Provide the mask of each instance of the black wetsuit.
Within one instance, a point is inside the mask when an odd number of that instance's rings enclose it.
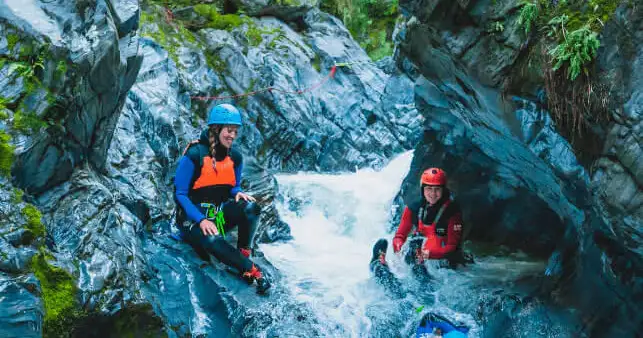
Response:
[[[221,145],[217,145],[215,158],[216,166],[212,167],[212,159],[210,155],[207,131],[203,131],[199,143],[191,145],[179,162],[175,176],[176,200],[180,207],[177,217],[177,223],[184,239],[198,250],[204,249],[226,265],[236,268],[240,272],[250,271],[254,263],[241,253],[238,249],[250,249],[259,214],[260,208],[254,203],[243,201],[236,202],[232,199],[241,190],[240,186],[243,161],[242,154],[233,149],[229,150]],[[230,245],[221,235],[215,236],[205,236],[199,225],[206,216],[207,208],[201,204],[206,203],[220,206],[225,222],[223,229],[226,233],[238,225],[238,234],[237,249]]]

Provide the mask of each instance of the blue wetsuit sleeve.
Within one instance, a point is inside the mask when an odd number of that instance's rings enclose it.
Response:
[[[183,208],[186,213],[189,220],[200,223],[205,217],[197,207],[192,202],[188,197],[189,187],[194,171],[194,164],[187,156],[183,156],[179,162],[175,176],[176,198],[181,207]]]
[[[243,163],[241,162],[236,166],[234,170],[235,174],[236,182],[235,186],[231,189],[231,197],[235,197],[237,193],[242,191],[241,188],[242,171],[243,167]]]

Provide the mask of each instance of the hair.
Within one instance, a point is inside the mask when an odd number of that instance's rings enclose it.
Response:
[[[210,155],[212,158],[212,165],[215,172],[217,171],[216,164],[215,156],[216,154],[216,146],[219,142],[219,136],[221,129],[221,127],[217,125],[211,125],[208,130],[209,144]]]
[[[216,153],[216,145],[220,143],[219,136],[224,126],[222,125],[211,125],[208,130],[209,146],[210,155],[212,158],[212,162],[213,168],[216,172],[217,170],[216,165],[216,161],[215,157]]]

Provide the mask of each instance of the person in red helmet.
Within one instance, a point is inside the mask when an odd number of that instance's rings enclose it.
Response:
[[[461,244],[463,225],[460,208],[457,202],[452,199],[451,194],[447,187],[447,176],[443,169],[437,168],[429,168],[424,171],[420,180],[421,193],[422,197],[420,203],[405,206],[400,223],[393,239],[393,249],[395,253],[400,253],[411,234],[411,239],[406,252],[405,261],[413,266],[412,270],[417,274],[429,276],[423,264],[424,260],[448,260],[449,266],[454,267],[461,262]],[[378,279],[387,280],[388,285],[396,283],[389,281],[392,275],[386,266],[385,256],[388,243],[385,239],[379,239],[373,249],[373,255],[370,266]]]

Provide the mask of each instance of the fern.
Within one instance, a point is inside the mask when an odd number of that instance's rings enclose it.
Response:
[[[551,29],[548,34],[549,37],[556,36],[557,36],[562,33],[564,37],[566,33],[566,25],[569,20],[569,19],[568,15],[564,14],[561,15],[553,18],[548,22],[548,24]]]
[[[522,4],[518,20],[518,25],[523,27],[525,34],[529,34],[530,31],[533,24],[536,20],[538,16],[539,9],[537,4],[533,2],[529,2],[525,1]]]
[[[582,70],[586,75],[588,70],[584,67],[588,63],[595,57],[600,44],[597,33],[593,31],[592,31],[588,25],[569,33],[564,41],[549,51],[549,53],[554,59],[555,63],[552,69],[555,71],[559,69],[567,62],[568,68],[567,74],[570,80],[575,80]]]

